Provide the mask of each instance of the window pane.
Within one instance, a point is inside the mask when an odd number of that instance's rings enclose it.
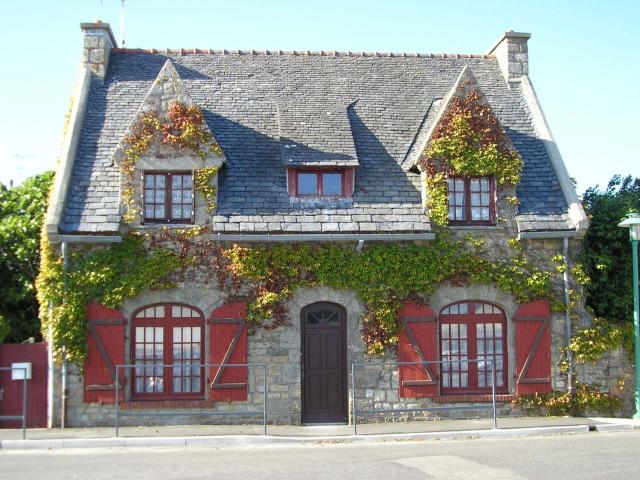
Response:
[[[476,207],[472,207],[471,210],[471,218],[474,222],[475,221],[481,220],[481,209]]]
[[[326,173],[322,175],[322,185],[323,195],[327,196],[334,195],[342,195],[342,175],[338,173]]]
[[[470,184],[470,190],[474,192],[476,192],[480,190],[480,183],[479,179],[471,179]]]
[[[146,190],[145,193],[145,202],[148,203],[153,203],[154,197],[154,191],[152,190]]]
[[[468,307],[467,303],[463,303],[459,304],[459,313],[462,314],[467,314],[468,312]],[[466,330],[466,326],[465,324],[465,328]]]
[[[172,208],[172,218],[175,219],[181,219],[182,217],[182,207],[179,205],[173,205]]]
[[[191,218],[192,212],[192,208],[190,204],[186,205],[183,205],[182,210],[182,217],[183,219],[187,219]]]
[[[487,178],[483,178],[480,180],[481,184],[481,188],[483,192],[488,192],[489,190],[489,179]]]
[[[153,188],[154,186],[154,182],[155,176],[153,175],[145,175],[145,187],[149,188]]]
[[[471,200],[470,202],[472,207],[475,207],[480,205],[480,194],[478,193],[472,193],[471,196]]]
[[[173,190],[172,193],[172,201],[175,205],[176,203],[178,204],[182,202],[182,191],[180,190]]]
[[[192,176],[190,175],[184,175],[183,178],[183,188],[186,189],[191,189],[192,187]]]
[[[165,198],[165,194],[164,190],[156,190],[155,193],[155,203],[160,204],[164,204]]]
[[[180,175],[172,175],[172,187],[175,191],[175,189],[180,189],[182,186],[182,176]]]
[[[482,193],[481,196],[481,205],[483,206],[487,206],[490,204],[490,200],[489,193]]]
[[[484,221],[488,221],[489,219],[489,208],[485,207],[484,206],[481,210],[481,219]]]
[[[165,207],[161,205],[161,206],[156,207],[155,212],[155,217],[153,218],[164,218],[165,216]]]
[[[145,218],[154,218],[154,210],[153,206],[146,206],[145,209]]]
[[[165,187],[165,176],[163,175],[157,175],[156,178],[156,188],[159,188],[164,189]]]
[[[318,193],[317,182],[317,174],[313,173],[298,173],[298,194],[303,195],[315,195]]]
[[[192,199],[192,194],[191,190],[183,190],[182,195],[182,203],[191,203]]]

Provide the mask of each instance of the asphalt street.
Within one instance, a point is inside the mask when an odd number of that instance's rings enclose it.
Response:
[[[129,448],[35,451],[0,451],[0,479],[137,479],[295,479],[385,479],[509,480],[514,479],[640,479],[638,456],[640,449],[640,432],[611,432],[541,437],[474,439],[439,441],[368,443],[321,443],[297,446],[271,446],[216,448],[193,447],[179,448]]]

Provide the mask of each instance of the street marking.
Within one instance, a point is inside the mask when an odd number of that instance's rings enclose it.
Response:
[[[435,479],[459,480],[525,480],[525,478],[508,469],[488,466],[478,462],[460,457],[451,455],[443,455],[441,456],[430,456],[412,457],[395,460],[395,462],[410,468],[415,469],[424,473]]]

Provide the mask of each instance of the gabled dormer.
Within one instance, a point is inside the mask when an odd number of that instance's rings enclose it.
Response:
[[[354,188],[356,169],[359,164],[353,139],[346,105],[332,103],[327,101],[317,102],[293,101],[278,105],[278,123],[280,158],[281,163],[287,170],[287,187],[291,203],[302,207],[315,206],[339,206],[351,203]]]
[[[463,69],[453,87],[439,105],[438,111],[428,124],[423,124],[409,153],[412,157],[404,168],[418,168],[423,178],[423,201],[432,221],[438,225],[488,226],[497,224],[499,207],[503,209],[502,216],[511,219],[515,218],[515,188],[520,179],[522,160],[483,93],[468,65]]]
[[[192,99],[171,60],[167,60],[143,101],[114,155],[114,160],[120,171],[121,210],[123,221],[133,227],[184,224],[206,225],[217,207],[218,169],[225,163],[225,156],[205,121],[202,112]]]

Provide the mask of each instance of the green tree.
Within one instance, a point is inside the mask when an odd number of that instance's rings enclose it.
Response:
[[[617,224],[631,211],[640,211],[640,178],[624,177],[617,175],[610,180],[605,190],[601,190],[597,187],[589,187],[583,195],[583,203],[586,211],[590,218],[590,226],[583,241],[582,262],[586,272],[592,281],[585,289],[586,304],[592,308],[596,316],[606,319],[612,323],[633,322],[632,260],[628,229],[617,228]]]
[[[46,208],[48,195],[53,177],[53,171],[30,177],[17,187],[9,188],[0,183],[0,286],[0,336],[6,332],[5,342],[21,342],[30,337],[40,338],[38,311],[34,283],[39,269],[40,255],[39,239],[41,226]]]

